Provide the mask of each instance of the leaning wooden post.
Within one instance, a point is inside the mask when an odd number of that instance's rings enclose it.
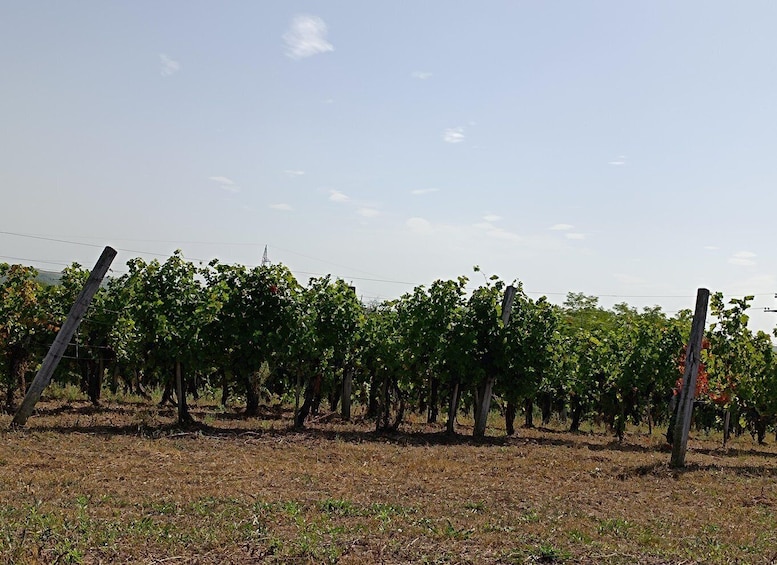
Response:
[[[484,437],[486,428],[488,414],[489,414],[493,387],[495,383],[495,375],[488,375],[483,386],[482,394],[476,399],[477,405],[475,426],[473,433],[473,437]],[[517,289],[512,286],[508,286],[505,290],[502,306],[502,318],[503,326],[507,326],[510,318],[511,312]]]
[[[84,315],[92,299],[117,253],[112,247],[105,247],[81,292],[78,296],[58,334],[43,361],[40,369],[36,375],[13,419],[11,427],[23,427],[30,416],[43,391],[49,384],[54,372]]]
[[[697,298],[689,342],[687,347],[685,368],[682,389],[679,396],[678,414],[674,430],[671,460],[670,467],[680,468],[685,466],[685,457],[693,407],[697,376],[701,359],[701,350],[708,303],[710,293],[708,289],[700,288],[697,292]]]

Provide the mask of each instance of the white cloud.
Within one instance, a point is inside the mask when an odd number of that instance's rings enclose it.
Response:
[[[719,250],[719,247],[710,245],[706,246],[704,246],[704,249],[710,251],[715,251]]]
[[[421,80],[425,80],[431,77],[433,73],[422,71],[414,71],[411,76],[414,78]]]
[[[514,260],[517,257],[538,259],[549,254],[569,252],[569,244],[550,234],[542,236],[522,235],[483,221],[475,223],[451,223],[431,221],[417,216],[406,220],[402,226],[405,230],[396,236],[407,244],[416,248],[420,253],[438,255],[450,255],[452,260],[470,262],[474,264],[483,261],[484,253],[502,257],[510,257]],[[586,249],[577,249],[576,252],[582,255],[586,254]]]
[[[159,57],[161,66],[160,70],[160,74],[165,77],[176,73],[181,69],[181,65],[179,62],[172,59],[165,54],[160,54]]]
[[[235,184],[233,180],[229,179],[228,177],[220,176],[210,176],[212,177],[208,177],[210,181],[211,180],[220,184],[225,185],[233,185]]]
[[[282,211],[292,211],[293,209],[289,204],[285,203],[279,203],[277,204],[271,204],[269,208]]]
[[[622,166],[626,164],[626,156],[622,155],[620,155],[614,160],[608,162],[609,165],[618,166]]]
[[[548,229],[555,231],[567,231],[573,229],[573,225],[563,223],[559,223],[552,226]]]
[[[305,171],[301,170],[284,170],[284,173],[289,176],[301,176],[305,175]]]
[[[212,176],[208,179],[217,183],[221,189],[226,191],[235,193],[240,191],[239,187],[235,185],[234,181],[227,177],[221,176]]]
[[[445,130],[442,137],[445,142],[454,144],[463,142],[465,138],[464,131],[464,127],[457,127],[453,128],[449,128]]]
[[[380,213],[378,209],[366,207],[362,207],[357,210],[357,214],[363,217],[368,218],[377,217]]]
[[[413,217],[408,219],[405,223],[406,226],[411,232],[419,234],[428,234],[432,232],[432,227],[431,223],[427,220],[423,218],[417,217]]]
[[[441,189],[435,188],[427,188],[425,189],[416,189],[411,191],[411,194],[416,195],[422,195],[437,192]]]
[[[491,223],[496,222],[502,219],[502,217],[497,215],[490,214],[483,217],[483,219],[487,222]]]
[[[478,223],[473,226],[489,237],[496,239],[511,241],[516,242],[520,242],[524,240],[521,236],[507,230],[495,226],[488,222],[483,223]]]
[[[584,240],[586,236],[584,235],[586,234],[570,232],[565,234],[565,238],[572,240]]]
[[[327,25],[321,18],[311,15],[298,15],[293,20],[290,27],[283,36],[286,46],[286,55],[291,58],[297,60],[321,53],[334,51],[333,45],[326,40],[327,32]]]
[[[348,196],[341,192],[337,190],[332,189],[329,191],[330,197],[329,195],[329,200],[336,202],[346,202],[350,200]]]
[[[752,266],[756,265],[756,261],[753,259],[757,256],[755,253],[748,251],[739,251],[729,258],[728,262],[731,264],[743,266]]]

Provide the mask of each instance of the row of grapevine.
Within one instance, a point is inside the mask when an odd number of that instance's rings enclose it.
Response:
[[[527,296],[518,281],[509,323],[504,323],[501,310],[506,283],[493,276],[470,293],[465,290],[469,279],[441,280],[418,288],[396,300],[363,305],[345,281],[322,277],[301,285],[283,264],[251,268],[214,262],[196,266],[177,252],[164,262],[135,259],[128,262],[129,273],[110,280],[99,290],[54,379],[79,383],[97,404],[104,386],[145,394],[148,386],[164,388],[163,402],[174,398],[173,375],[182,368],[188,393],[195,395],[205,387],[220,390],[224,404],[231,396],[244,398],[246,416],[258,413],[263,393],[296,402],[295,424],[301,428],[323,401],[349,419],[352,400],[359,400],[378,430],[397,429],[408,411],[422,412],[429,422],[437,422],[445,413],[448,432],[454,432],[458,413],[471,410],[476,418],[491,390],[511,435],[520,409],[526,425],[532,426],[536,407],[545,425],[556,415],[575,432],[586,419],[604,423],[622,438],[628,422],[667,423],[680,372],[682,351],[690,326],[690,310],[668,316],[657,307],[638,310],[623,304],[604,310],[595,297],[570,293],[562,306]],[[727,418],[739,429],[749,425],[761,440],[777,416],[777,373],[770,336],[748,330],[746,313],[751,297],[725,302],[718,293],[711,299],[715,323],[710,326],[699,390],[699,423],[711,427]],[[63,270],[59,286],[39,283],[34,268],[3,264],[0,268],[0,376],[4,385],[6,409],[12,410],[89,273],[76,264]]]

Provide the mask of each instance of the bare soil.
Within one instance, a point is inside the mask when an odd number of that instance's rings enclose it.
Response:
[[[11,416],[0,416],[0,560],[5,563],[360,563],[767,563],[777,561],[777,448],[757,445],[749,436],[736,437],[725,450],[717,437],[692,434],[685,471],[671,470],[662,434],[632,430],[620,444],[604,431],[572,434],[556,429],[520,429],[516,437],[506,438],[495,414],[486,441],[477,442],[466,435],[445,436],[444,427],[410,422],[394,435],[376,435],[369,422],[342,422],[333,414],[312,422],[304,433],[291,430],[291,411],[269,407],[256,419],[202,403],[192,413],[202,424],[186,430],[174,426],[174,411],[142,403],[107,403],[97,409],[84,402],[42,402],[23,431],[7,431]],[[460,433],[472,433],[465,421]]]

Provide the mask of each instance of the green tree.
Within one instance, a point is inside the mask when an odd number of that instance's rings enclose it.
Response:
[[[313,343],[301,344],[304,351],[317,353],[316,367],[307,377],[305,400],[295,419],[295,425],[301,428],[310,412],[315,410],[324,392],[329,392],[331,409],[335,409],[340,398],[345,399],[343,415],[350,418],[351,384],[355,367],[355,355],[359,329],[363,316],[363,308],[353,289],[339,278],[333,282],[327,277],[312,278],[307,289],[303,293],[302,301],[307,306],[302,313],[303,323],[313,330],[305,335],[313,339]]]
[[[559,322],[558,309],[547,301],[546,296],[534,301],[527,297],[519,284],[512,310],[510,321],[506,328],[508,365],[505,376],[498,384],[498,393],[505,401],[505,423],[508,436],[514,434],[514,422],[520,401],[524,399],[526,414],[526,426],[531,427],[534,400],[543,385],[547,385],[545,392],[549,397],[552,393],[547,384],[554,370],[557,357],[558,324]]]
[[[297,325],[297,303],[300,291],[297,281],[286,267],[281,265],[266,265],[249,269],[243,266],[221,264],[214,260],[204,274],[208,283],[205,309],[210,315],[204,327],[208,364],[216,366],[222,377],[224,389],[222,400],[226,403],[227,389],[231,381],[242,388],[246,397],[246,415],[257,415],[260,399],[260,369],[265,366],[270,372],[277,370],[291,354],[290,344]]]
[[[774,354],[770,337],[763,332],[754,333],[748,328],[749,318],[747,312],[754,297],[731,298],[726,306],[722,293],[714,293],[711,297],[711,313],[717,320],[710,325],[708,336],[710,346],[707,367],[709,384],[706,396],[724,408],[724,444],[729,438],[729,423],[732,419],[737,423],[742,419],[753,431],[760,443],[764,441],[767,426],[774,422],[777,409],[775,398],[777,387],[775,380]]]
[[[156,260],[147,263],[138,258],[129,261],[129,276],[126,282],[133,287],[132,315],[144,337],[146,348],[146,366],[150,362],[164,374],[168,392],[175,386],[178,409],[178,419],[181,424],[192,421],[186,400],[187,386],[184,370],[192,372],[201,364],[203,351],[201,330],[206,325],[208,317],[208,305],[197,267],[184,259],[181,252],[177,251],[163,263]]]
[[[17,391],[24,394],[26,387],[26,374],[33,366],[33,362],[36,357],[42,357],[45,347],[52,342],[57,329],[52,312],[50,288],[44,286],[36,279],[37,271],[31,267],[1,263],[0,268],[0,353],[4,362],[0,366],[6,391],[5,408],[10,413],[15,412]]]

